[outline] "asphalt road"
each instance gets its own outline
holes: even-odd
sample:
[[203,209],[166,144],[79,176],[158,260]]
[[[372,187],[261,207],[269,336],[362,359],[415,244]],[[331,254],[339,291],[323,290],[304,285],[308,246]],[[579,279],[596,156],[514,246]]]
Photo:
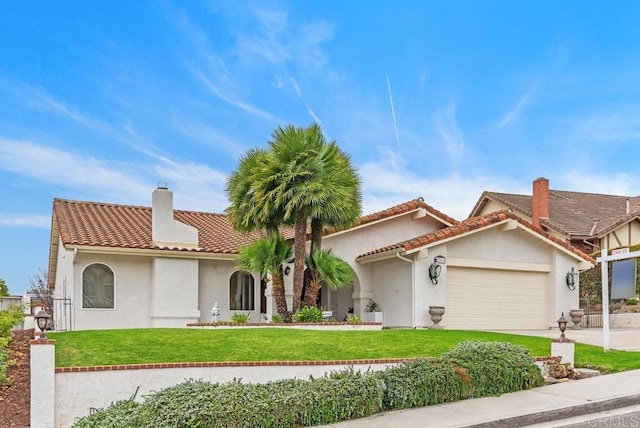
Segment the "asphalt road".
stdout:
[[622,428],[640,428],[640,405],[612,410],[600,413],[581,416],[563,420],[556,421],[551,423],[538,424],[530,427],[531,428]]

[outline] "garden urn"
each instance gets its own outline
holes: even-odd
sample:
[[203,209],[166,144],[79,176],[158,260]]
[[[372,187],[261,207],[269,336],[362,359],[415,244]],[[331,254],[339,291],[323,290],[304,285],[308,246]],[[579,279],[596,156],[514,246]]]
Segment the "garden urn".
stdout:
[[429,308],[428,312],[433,323],[433,327],[432,325],[431,328],[435,329],[439,329],[443,328],[439,324],[442,319],[442,317],[445,312],[445,307],[443,306],[429,306]]

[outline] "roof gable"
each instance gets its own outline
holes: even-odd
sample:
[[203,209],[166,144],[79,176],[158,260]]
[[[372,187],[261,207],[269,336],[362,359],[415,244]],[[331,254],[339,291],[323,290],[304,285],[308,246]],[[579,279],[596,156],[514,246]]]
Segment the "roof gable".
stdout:
[[589,255],[543,231],[514,213],[507,210],[503,210],[476,217],[472,217],[447,228],[423,235],[387,246],[373,250],[358,256],[357,259],[384,253],[407,252],[430,246],[434,244],[443,242],[447,240],[456,239],[474,232],[501,224],[509,220],[513,220],[523,227],[527,229],[556,246],[560,247],[566,251],[571,253],[576,257],[588,262],[594,264],[595,260]]
[[[616,227],[629,221],[640,214],[640,197],[633,197],[555,190],[549,190],[549,219],[541,219],[542,225],[569,237],[599,237]],[[470,215],[475,216],[480,213],[488,201],[493,201],[523,216],[532,218],[532,196],[484,191]],[[627,203],[629,207],[629,212],[627,212]]]
[[328,235],[357,228],[393,218],[423,209],[426,214],[440,222],[445,226],[451,226],[459,223],[457,220],[445,214],[431,206],[425,203],[423,197],[414,199],[377,212],[360,217],[352,226],[340,228],[329,228],[325,229],[324,235]]

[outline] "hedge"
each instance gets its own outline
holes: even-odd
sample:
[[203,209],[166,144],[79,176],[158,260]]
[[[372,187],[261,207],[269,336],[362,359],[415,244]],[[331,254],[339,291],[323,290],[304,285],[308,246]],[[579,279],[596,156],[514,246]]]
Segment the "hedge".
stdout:
[[319,425],[368,416],[378,412],[429,405],[526,389],[545,384],[541,373],[525,348],[501,342],[464,342],[436,359],[416,359],[379,372],[361,372],[350,369],[330,373],[322,378],[303,380],[283,380],[261,384],[242,383],[239,379],[222,384],[191,380],[146,396],[139,404],[134,397],[114,404],[79,420],[74,426],[79,428],[96,427],[290,427]]

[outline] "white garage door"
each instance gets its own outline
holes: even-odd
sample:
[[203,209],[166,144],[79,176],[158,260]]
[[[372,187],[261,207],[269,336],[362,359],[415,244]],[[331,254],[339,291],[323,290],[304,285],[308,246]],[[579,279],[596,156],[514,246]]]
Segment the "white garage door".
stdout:
[[447,269],[447,303],[445,316],[447,328],[472,329],[478,330],[533,329],[547,328],[546,321],[546,293],[547,273],[463,268],[452,268]]

